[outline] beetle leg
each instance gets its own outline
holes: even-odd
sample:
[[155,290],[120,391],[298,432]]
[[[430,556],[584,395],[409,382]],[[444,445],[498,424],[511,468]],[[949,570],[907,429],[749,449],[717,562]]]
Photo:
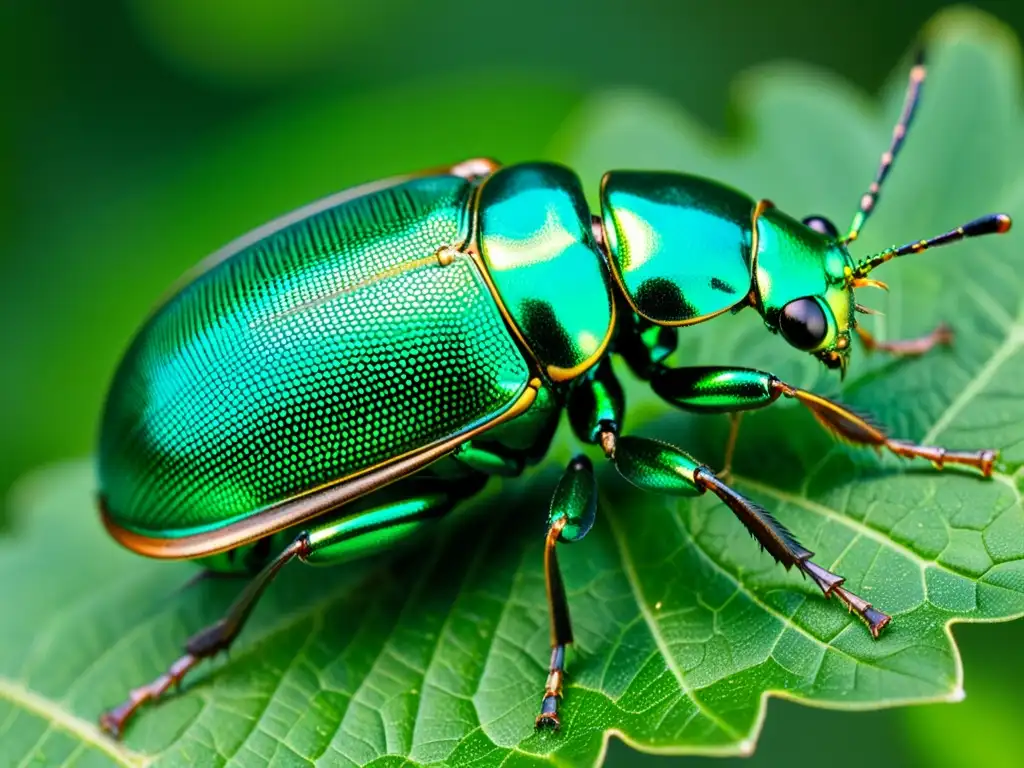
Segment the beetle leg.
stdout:
[[713,492],[732,510],[756,540],[780,563],[788,570],[795,566],[821,589],[826,598],[835,595],[853,612],[864,621],[873,637],[877,639],[892,617],[874,608],[869,602],[843,587],[844,578],[827,570],[810,559],[815,554],[802,546],[793,535],[766,510],[729,487],[709,469],[701,468],[695,472],[695,479],[699,487]]
[[976,468],[985,477],[991,477],[999,452],[992,449],[973,451],[952,451],[942,447],[921,445],[912,442],[890,438],[885,431],[865,417],[831,400],[791,386],[773,378],[772,387],[782,395],[797,400],[811,411],[818,422],[827,430],[841,439],[860,445],[886,449],[895,455],[907,458],[924,458],[941,470],[948,464],[957,464]]
[[724,452],[723,465],[723,470],[717,474],[725,480],[731,476],[732,463],[738,438],[740,423],[743,415],[741,411],[739,412],[731,412],[728,414],[730,421],[730,428]]
[[868,331],[858,326],[856,331],[867,351],[881,351],[897,357],[912,357],[921,356],[935,347],[941,345],[948,346],[952,344],[954,336],[952,329],[944,323],[940,323],[935,329],[925,336],[912,339],[904,339],[885,342],[880,342]]
[[545,542],[544,558],[546,589],[551,625],[551,644],[552,650],[541,708],[535,724],[537,728],[550,727],[555,730],[560,728],[558,708],[562,695],[565,655],[566,648],[573,640],[568,604],[556,554],[556,544],[566,524],[564,519],[549,527]]
[[144,703],[157,700],[173,685],[178,685],[188,672],[202,660],[228,648],[237,636],[263,591],[283,567],[297,556],[302,557],[307,553],[309,546],[307,534],[302,533],[255,577],[251,580],[223,618],[192,636],[186,643],[185,654],[171,664],[167,671],[151,683],[132,690],[127,700],[118,706],[103,713],[100,719],[100,728],[116,738],[120,737],[127,722]]
[[[442,478],[415,476],[399,482],[366,499],[366,507],[346,507],[322,524],[300,534],[253,578],[221,619],[195,634],[186,642],[185,653],[170,666],[166,672],[151,683],[132,690],[125,702],[103,714],[100,719],[100,728],[118,738],[128,721],[142,705],[158,700],[170,687],[178,684],[199,662],[229,648],[235,640],[265,589],[283,567],[296,558],[311,564],[330,564],[370,553],[375,547],[386,546],[416,531],[429,520],[448,512],[459,501],[477,491],[486,483],[488,476],[475,472],[451,481]],[[379,533],[385,528],[391,537],[363,535]]]
[[696,496],[710,491],[729,507],[763,548],[788,570],[794,566],[813,580],[826,597],[837,596],[867,624],[872,635],[876,638],[890,620],[889,616],[873,608],[871,604],[843,587],[843,578],[812,561],[813,553],[802,546],[792,533],[767,511],[729,486],[709,468],[698,463],[694,459],[673,446],[656,441],[629,436],[613,441],[611,456],[618,471],[629,481],[642,489],[674,496]]
[[735,412],[766,407],[782,396],[797,400],[809,410],[820,424],[834,435],[853,444],[884,449],[904,458],[925,458],[940,470],[949,463],[973,467],[987,477],[991,476],[999,452],[995,450],[955,451],[937,446],[927,446],[889,437],[884,430],[865,417],[836,402],[785,383],[769,373],[743,368],[699,367],[673,368],[661,367],[652,378],[652,389],[668,402],[682,408],[700,412]]
[[490,475],[494,475],[508,478],[517,477],[522,474],[525,462],[521,456],[504,454],[475,444],[470,440],[461,445],[451,454],[451,458],[466,469]]
[[566,648],[573,640],[569,608],[556,554],[557,542],[571,543],[581,539],[590,531],[596,516],[597,487],[591,463],[585,456],[578,456],[570,462],[553,494],[544,551],[544,567],[551,628],[551,657],[540,713],[536,719],[536,728],[550,727],[556,731],[560,726],[558,708],[562,695]]

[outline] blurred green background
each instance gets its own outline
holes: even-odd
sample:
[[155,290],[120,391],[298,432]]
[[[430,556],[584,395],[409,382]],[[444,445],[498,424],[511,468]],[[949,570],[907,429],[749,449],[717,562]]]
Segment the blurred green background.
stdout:
[[[106,380],[136,324],[167,285],[202,255],[278,213],[359,181],[484,154],[511,161],[551,157],[552,138],[585,95],[609,86],[630,85],[669,97],[718,131],[730,129],[729,84],[739,72],[767,61],[796,60],[833,70],[870,92],[878,91],[923,24],[944,4],[930,0],[861,0],[857,2],[707,0],[518,0],[510,4],[467,0],[217,0],[5,0],[0,9],[0,55],[5,84],[0,132],[0,403],[0,492],[33,466],[89,453]],[[772,765],[810,754],[834,767],[870,763],[909,765],[1020,764],[1012,736],[1024,710],[1012,683],[1024,680],[1024,623],[956,629],[965,654],[967,703],[862,714],[823,712],[773,700],[758,755],[747,764]],[[1024,33],[1024,3],[1014,0],[974,3]],[[669,765],[680,758],[638,756],[613,744],[608,765]],[[0,531],[18,527],[0,511]]]

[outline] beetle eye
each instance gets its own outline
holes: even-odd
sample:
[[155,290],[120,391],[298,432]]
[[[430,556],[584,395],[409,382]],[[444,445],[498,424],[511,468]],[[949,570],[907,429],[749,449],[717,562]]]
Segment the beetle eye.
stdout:
[[832,239],[839,240],[839,234],[835,225],[827,218],[820,216],[811,216],[804,219],[802,223],[809,228]]
[[816,348],[824,341],[828,332],[828,323],[824,311],[815,299],[808,297],[804,297],[791,301],[783,307],[779,320],[779,327],[783,335],[790,344],[798,349],[809,350]]

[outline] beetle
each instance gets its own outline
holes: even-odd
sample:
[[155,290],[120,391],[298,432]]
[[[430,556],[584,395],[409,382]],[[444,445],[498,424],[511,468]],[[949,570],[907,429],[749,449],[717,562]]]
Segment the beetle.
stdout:
[[[763,548],[787,569],[796,568],[863,620],[876,639],[891,618],[843,586],[773,515],[729,486],[728,471],[741,413],[786,398],[802,403],[836,437],[899,455],[971,467],[990,477],[998,454],[993,450],[957,451],[899,440],[839,403],[791,385],[768,372],[728,366],[668,366],[680,329],[751,306],[770,331],[844,375],[856,332],[867,346],[899,355],[920,354],[951,339],[945,327],[914,341],[879,343],[857,326],[855,289],[883,285],[868,275],[888,260],[971,237],[1010,230],[1009,216],[992,213],[948,232],[856,260],[849,250],[870,215],[916,110],[926,72],[920,59],[911,70],[904,107],[883,160],[845,238],[819,215],[797,221],[773,206],[709,179],[679,173],[615,171],[602,178],[599,215],[590,214],[579,179],[565,167],[545,162],[506,166],[482,159],[360,186],[296,211],[241,238],[202,262],[145,321],[116,370],[103,413],[98,456],[99,504],[110,536],[134,552],[156,558],[194,559],[212,570],[255,574],[221,620],[195,634],[165,673],[101,716],[101,727],[117,737],[140,706],[156,699],[200,662],[232,645],[264,589],[287,562],[336,563],[392,546],[481,489],[492,475],[513,477],[544,456],[564,410],[579,441],[599,448],[626,480],[648,491],[680,496],[713,493],[733,511]],[[593,465],[583,453],[570,462],[554,491],[543,552],[553,648],[536,726],[558,728],[566,650],[572,639],[569,609],[557,558],[557,544],[582,540],[595,522],[597,491]],[[672,445],[623,434],[624,397],[609,361],[614,354],[668,403],[687,410],[733,414],[723,471],[715,471]]]

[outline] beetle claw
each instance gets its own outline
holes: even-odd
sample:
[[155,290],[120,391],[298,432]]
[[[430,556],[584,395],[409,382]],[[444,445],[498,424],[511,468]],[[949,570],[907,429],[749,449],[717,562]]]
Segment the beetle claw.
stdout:
[[560,728],[561,724],[557,710],[558,706],[558,695],[548,695],[543,699],[541,713],[536,717],[535,726],[536,729],[543,729],[547,728],[557,732]]

